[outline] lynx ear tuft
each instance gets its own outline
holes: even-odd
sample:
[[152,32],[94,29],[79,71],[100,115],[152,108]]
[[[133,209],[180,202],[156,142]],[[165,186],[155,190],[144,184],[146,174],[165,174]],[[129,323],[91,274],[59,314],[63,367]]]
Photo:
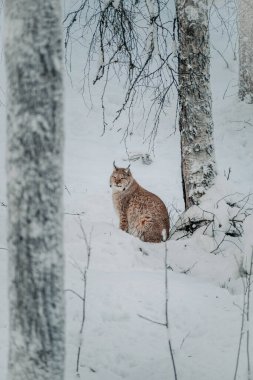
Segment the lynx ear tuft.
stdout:
[[127,168],[125,170],[126,174],[129,175],[130,175],[130,168],[131,164],[129,164]]
[[118,170],[118,168],[115,163],[115,159],[113,162],[114,169],[117,170]]

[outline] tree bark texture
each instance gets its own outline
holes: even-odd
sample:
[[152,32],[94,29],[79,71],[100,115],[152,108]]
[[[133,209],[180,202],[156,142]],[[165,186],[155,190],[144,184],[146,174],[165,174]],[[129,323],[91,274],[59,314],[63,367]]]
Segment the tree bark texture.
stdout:
[[8,97],[7,104],[7,181],[8,203],[8,224],[10,319],[10,330],[8,380],[64,380],[64,271],[62,211],[63,177],[63,94],[61,9],[59,0],[7,0],[5,6],[5,53]]
[[181,157],[183,189],[185,205],[186,209],[195,204],[199,204],[199,199],[214,182],[216,171],[213,136],[212,104],[210,86],[210,55],[207,0],[177,0],[176,3],[178,34],[178,63],[179,85],[179,126],[181,137]]
[[238,14],[239,36],[239,98],[246,101],[248,103],[253,103],[253,4],[252,0],[238,0]]

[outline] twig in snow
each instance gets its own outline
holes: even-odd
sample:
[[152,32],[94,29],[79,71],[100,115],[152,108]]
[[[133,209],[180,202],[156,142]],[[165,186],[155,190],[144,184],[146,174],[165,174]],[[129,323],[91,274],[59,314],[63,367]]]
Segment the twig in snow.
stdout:
[[[210,253],[214,253],[215,255],[220,251],[218,251],[221,245],[226,241],[227,241],[229,240],[225,240],[226,236],[225,232],[224,235],[221,240],[217,245],[216,248],[215,248],[211,251],[210,252]],[[232,226],[230,224],[228,231],[226,232],[229,232]]]
[[165,242],[165,255],[164,260],[165,280],[165,325],[167,330],[168,338],[168,342],[170,354],[172,362],[174,375],[174,379],[177,380],[177,374],[174,356],[172,346],[170,334],[170,327],[169,323],[168,306],[169,297],[168,286],[168,271],[167,266],[168,268],[168,262],[167,257],[168,259],[168,253],[167,242]]
[[166,326],[166,323],[155,321],[140,314],[138,314],[139,317],[143,319],[153,323],[156,324],[163,326]]
[[181,350],[183,345],[186,340],[190,335],[190,332],[188,332],[186,336],[183,338],[180,346],[180,350]]
[[242,315],[241,324],[239,341],[237,353],[236,364],[234,376],[233,380],[236,380],[239,364],[241,350],[242,340],[244,332],[245,319],[246,309],[246,287],[244,282],[242,278],[244,288],[244,292],[243,305]]
[[251,286],[252,282],[251,282],[253,270],[253,249],[251,255],[250,269],[249,273],[246,274],[246,284],[244,279],[242,277],[243,289],[244,287],[243,298],[243,303],[242,314],[240,334],[238,347],[237,354],[235,371],[233,380],[236,380],[238,371],[240,356],[243,337],[244,333],[245,321],[246,318],[247,324],[246,346],[247,360],[247,375],[248,380],[252,380],[251,376],[250,355],[250,351],[249,347],[250,343],[250,333],[249,329],[250,321],[250,300]]
[[165,322],[161,322],[155,321],[142,315],[138,314],[139,317],[152,323],[160,325],[166,328],[168,337],[168,343],[170,355],[172,362],[174,376],[174,380],[177,380],[177,374],[174,356],[172,346],[170,334],[170,328],[168,310],[169,293],[168,292],[168,269],[170,269],[167,260],[168,253],[167,242],[165,242],[165,253],[164,262],[165,282]]
[[80,376],[79,369],[80,361],[80,357],[82,345],[82,338],[84,327],[86,316],[86,307],[87,285],[87,276],[89,268],[90,263],[91,251],[91,241],[92,231],[91,231],[89,239],[88,239],[81,220],[80,215],[79,218],[79,224],[82,234],[83,240],[84,240],[87,253],[87,261],[82,274],[83,276],[83,283],[84,281],[83,290],[83,295],[79,297],[82,299],[82,317],[81,326],[79,332],[79,338],[80,336],[78,350],[77,354],[76,371],[77,376]]
[[251,375],[250,356],[250,332],[249,328],[250,324],[250,300],[251,286],[251,282],[253,266],[253,249],[252,247],[250,266],[250,270],[248,274],[247,275],[247,308],[246,312],[247,324],[247,368],[248,380],[250,380],[252,379]]
[[231,83],[231,82],[230,80],[227,86],[223,95],[223,100],[224,100],[227,92]]
[[144,256],[149,256],[149,254],[140,247],[139,250],[143,255],[143,256],[146,255]]
[[182,274],[186,274],[191,273],[191,271],[195,266],[198,262],[198,261],[194,263],[192,263],[194,264],[190,267],[186,269],[181,271]]
[[237,307],[242,313],[244,313],[246,312],[242,310],[244,309],[239,305],[237,303],[233,302],[233,305]]
[[68,292],[70,292],[77,296],[79,298],[83,301],[84,301],[83,297],[78,294],[78,293],[71,289],[66,289],[63,291]]
[[228,173],[226,173],[225,169],[224,171],[224,175],[227,180],[229,180],[231,172],[231,167],[228,168]]
[[[253,124],[248,120],[240,121],[242,120],[237,121],[239,120],[235,121],[233,120],[229,122],[234,123],[240,123],[247,124],[247,126],[251,126],[252,128]],[[241,131],[246,128],[246,126],[245,124],[242,128],[238,129],[235,130],[237,131]]]
[[75,268],[80,272],[81,276],[83,275],[83,271],[81,267],[78,263],[77,261],[72,258],[70,261],[73,267]]
[[65,212],[64,215],[79,216],[81,216],[85,214],[85,212],[83,211],[79,212],[80,213],[76,212],[78,213],[73,213]]
[[64,186],[65,190],[67,191],[70,196],[71,196],[71,194],[69,190],[65,184]]

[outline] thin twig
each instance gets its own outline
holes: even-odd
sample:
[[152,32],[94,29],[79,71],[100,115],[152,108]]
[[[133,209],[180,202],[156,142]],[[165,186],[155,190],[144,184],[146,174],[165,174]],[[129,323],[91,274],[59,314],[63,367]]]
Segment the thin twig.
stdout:
[[88,239],[82,223],[81,217],[79,215],[79,225],[82,233],[83,241],[84,239],[87,255],[87,262],[84,268],[83,275],[83,297],[79,296],[82,300],[82,315],[81,326],[79,332],[79,337],[80,337],[77,355],[76,370],[77,377],[78,376],[80,376],[79,369],[80,361],[80,357],[82,345],[82,337],[85,323],[86,315],[86,309],[87,287],[87,277],[90,264],[91,250],[91,243],[92,229],[90,234],[89,241]]
[[[241,278],[244,291],[243,292],[243,304],[241,322],[240,333],[238,347],[237,353],[235,370],[233,380],[236,380],[239,366],[239,363],[241,351],[242,341],[244,333],[244,329],[246,313],[246,302],[247,288],[245,284],[244,278]],[[240,265],[235,255],[235,259],[239,269]]]
[[142,315],[138,314],[139,317],[152,323],[157,324],[166,328],[168,337],[168,343],[170,355],[172,363],[174,376],[174,380],[177,380],[177,374],[174,356],[173,351],[170,334],[170,327],[169,323],[168,306],[169,297],[168,286],[168,271],[169,267],[167,262],[168,250],[167,246],[167,242],[165,242],[165,252],[164,263],[165,283],[165,323],[161,322],[155,321]]
[[250,324],[250,299],[251,287],[251,283],[253,264],[253,250],[252,248],[250,266],[250,270],[247,276],[247,309],[246,313],[247,323],[247,368],[248,380],[252,380],[251,375],[250,355],[250,332],[249,328]]
[[168,286],[168,268],[167,270],[168,264],[167,260],[168,256],[168,251],[167,242],[165,242],[165,255],[164,260],[165,280],[165,318],[166,322],[165,323],[167,331],[168,337],[168,342],[170,354],[172,362],[174,375],[174,379],[177,380],[177,374],[174,356],[172,346],[170,334],[170,327],[169,323],[168,306],[169,297]]
[[77,213],[73,213],[65,212],[64,215],[79,216],[81,216],[85,214],[85,212],[84,211]]
[[70,196],[71,196],[71,194],[67,186],[65,184],[64,186],[65,190],[67,191]]
[[181,350],[184,343],[186,339],[190,336],[190,332],[188,332],[186,336],[183,338],[180,346],[180,350]]
[[166,323],[162,323],[162,322],[155,321],[140,314],[137,314],[139,317],[143,319],[153,323],[156,324],[163,326],[166,326]]
[[227,61],[222,53],[212,44],[212,48],[219,54],[224,61],[226,65],[226,68],[229,69],[229,65],[228,61]]
[[66,289],[63,291],[68,292],[70,292],[77,296],[79,298],[83,301],[84,301],[83,297],[78,294],[78,293],[71,289]]

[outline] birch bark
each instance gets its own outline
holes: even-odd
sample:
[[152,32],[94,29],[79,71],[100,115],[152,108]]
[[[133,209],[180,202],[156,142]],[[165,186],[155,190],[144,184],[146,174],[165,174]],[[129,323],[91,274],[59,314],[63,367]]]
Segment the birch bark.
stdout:
[[181,137],[181,151],[182,173],[183,190],[186,209],[194,204],[198,204],[200,198],[213,183],[215,178],[216,170],[213,135],[212,104],[210,86],[210,56],[207,0],[177,0],[176,4],[178,31],[178,46],[179,100],[179,126]]
[[63,289],[64,271],[62,214],[63,174],[63,96],[61,9],[59,0],[7,0],[5,4],[5,55],[7,78],[7,146],[8,237],[9,261],[10,330],[8,380],[62,380],[64,376],[64,298]]
[[248,103],[253,103],[253,5],[252,0],[238,0],[238,14],[239,36],[239,98],[246,101]]

